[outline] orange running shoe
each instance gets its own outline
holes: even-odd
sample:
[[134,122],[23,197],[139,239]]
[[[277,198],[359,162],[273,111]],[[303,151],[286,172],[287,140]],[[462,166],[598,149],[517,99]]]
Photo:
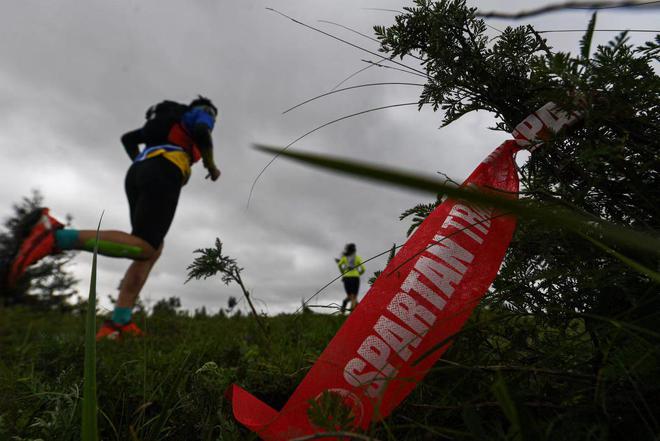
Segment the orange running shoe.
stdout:
[[132,321],[122,325],[115,323],[111,320],[106,320],[100,328],[96,335],[96,340],[99,341],[103,339],[117,340],[121,340],[124,335],[135,337],[143,336],[144,332]]
[[10,287],[13,287],[29,266],[35,263],[46,256],[60,252],[55,245],[55,231],[65,226],[49,214],[49,208],[39,208],[30,213],[25,217],[23,230],[17,251],[10,265],[8,276],[8,283]]
[[131,321],[126,324],[120,326],[121,332],[121,334],[125,335],[129,335],[133,337],[139,337],[144,335],[144,332],[133,322]]
[[99,329],[96,335],[96,340],[99,341],[106,338],[112,340],[116,340],[121,338],[121,332],[120,325],[116,324],[111,320],[105,320],[103,324]]

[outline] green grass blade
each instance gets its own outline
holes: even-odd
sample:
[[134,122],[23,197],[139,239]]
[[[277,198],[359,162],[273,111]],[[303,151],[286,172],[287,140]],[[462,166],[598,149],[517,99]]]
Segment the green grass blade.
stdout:
[[581,235],[587,240],[591,242],[596,246],[638,272],[647,276],[657,283],[660,283],[660,273],[657,272],[625,256],[598,240],[587,235]]
[[532,432],[535,425],[532,421],[530,416],[525,410],[508,386],[501,372],[497,372],[496,380],[492,385],[491,389],[502,411],[510,423],[508,439],[516,441],[539,440],[539,435]]
[[96,326],[96,287],[97,257],[99,237],[99,232],[103,214],[102,214],[98,225],[95,245],[93,255],[91,274],[90,287],[85,327],[84,381],[83,388],[82,423],[82,441],[96,441],[98,438],[98,418],[96,388],[96,342],[95,338]]
[[255,144],[256,149],[272,154],[277,154],[305,164],[338,172],[363,179],[389,184],[396,187],[413,189],[431,193],[435,195],[441,193],[455,199],[460,199],[480,205],[492,206],[502,211],[538,221],[553,228],[566,228],[579,234],[598,238],[603,242],[620,245],[630,250],[656,255],[660,255],[660,237],[617,225],[565,207],[544,205],[534,201],[512,199],[498,195],[493,192],[486,192],[449,185],[444,181],[408,172],[330,156],[307,153],[284,151],[274,147]]

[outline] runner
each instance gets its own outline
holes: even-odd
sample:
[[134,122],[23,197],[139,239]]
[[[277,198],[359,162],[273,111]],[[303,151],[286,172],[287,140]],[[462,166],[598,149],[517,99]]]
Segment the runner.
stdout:
[[341,310],[341,314],[345,313],[348,302],[352,303],[351,304],[350,312],[354,310],[358,303],[357,298],[359,291],[360,277],[365,271],[361,257],[356,254],[356,246],[352,242],[346,245],[341,259],[335,259],[342,274],[342,281],[344,285],[346,296],[342,303]]
[[[201,159],[208,172],[207,178],[216,181],[221,173],[214,161],[211,133],[215,124],[217,109],[209,99],[200,96],[187,105],[166,101],[151,107],[147,112],[147,121],[144,126],[123,135],[120,140],[132,162],[125,179],[125,189],[129,204],[132,233],[113,230],[103,230],[99,232],[98,253],[110,257],[133,259],[120,284],[119,292],[112,318],[104,323],[96,335],[97,340],[105,338],[117,338],[124,334],[141,335],[142,331],[131,321],[132,309],[149,274],[162,251],[164,238],[173,220],[181,189],[191,176],[191,165]],[[40,208],[26,217],[25,222],[33,226],[27,230],[10,265],[7,283],[13,286],[28,267],[46,256],[66,250],[93,251],[96,244],[96,230],[79,230],[68,228],[50,215],[48,208]],[[140,151],[139,144],[145,144],[144,149]]]

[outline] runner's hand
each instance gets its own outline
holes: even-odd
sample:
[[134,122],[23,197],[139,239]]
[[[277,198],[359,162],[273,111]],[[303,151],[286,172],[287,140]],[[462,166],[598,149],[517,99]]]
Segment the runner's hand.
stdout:
[[216,167],[215,166],[209,169],[208,168],[208,173],[206,177],[206,179],[211,178],[212,181],[216,181],[220,176],[221,174],[220,170]]

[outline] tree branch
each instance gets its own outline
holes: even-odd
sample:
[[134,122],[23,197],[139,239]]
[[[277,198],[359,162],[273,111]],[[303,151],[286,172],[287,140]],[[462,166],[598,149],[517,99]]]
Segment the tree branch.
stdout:
[[624,1],[616,3],[608,2],[578,2],[573,1],[564,3],[548,5],[536,9],[514,13],[509,13],[493,11],[489,12],[483,12],[477,11],[475,15],[484,18],[502,18],[517,19],[540,15],[547,13],[559,11],[567,9],[606,9],[632,7],[658,7],[659,1],[650,1],[646,2],[632,1]]

